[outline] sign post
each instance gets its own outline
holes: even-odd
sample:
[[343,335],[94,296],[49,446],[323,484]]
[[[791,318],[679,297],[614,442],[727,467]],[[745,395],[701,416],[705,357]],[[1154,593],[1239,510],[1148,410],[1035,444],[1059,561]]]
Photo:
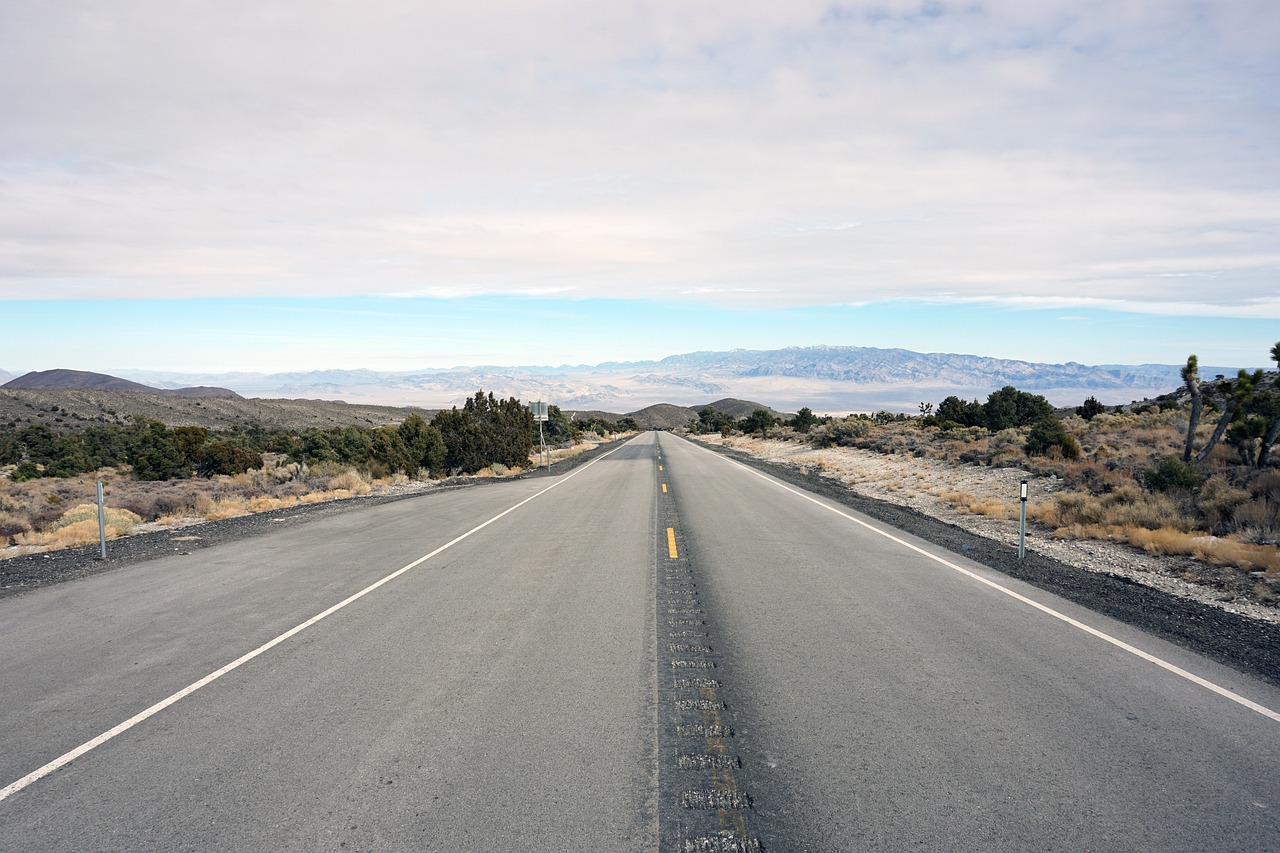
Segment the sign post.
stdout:
[[533,415],[539,426],[540,452],[540,466],[545,453],[546,465],[548,472],[550,471],[550,458],[549,449],[546,444],[543,429],[543,423],[549,420],[548,409],[548,404],[542,401],[535,401],[530,403],[529,407]]

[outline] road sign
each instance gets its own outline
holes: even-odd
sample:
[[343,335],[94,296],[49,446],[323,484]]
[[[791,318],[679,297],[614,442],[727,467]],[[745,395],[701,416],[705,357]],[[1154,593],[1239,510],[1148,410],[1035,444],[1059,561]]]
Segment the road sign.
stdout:
[[541,401],[535,401],[528,405],[536,421],[548,421],[548,404]]

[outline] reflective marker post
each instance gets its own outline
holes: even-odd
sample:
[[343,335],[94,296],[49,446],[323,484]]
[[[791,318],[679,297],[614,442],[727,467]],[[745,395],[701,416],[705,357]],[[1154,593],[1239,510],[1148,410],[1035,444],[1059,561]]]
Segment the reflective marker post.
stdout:
[[1018,556],[1019,560],[1023,559],[1025,554],[1025,541],[1026,519],[1028,495],[1028,480],[1022,479],[1020,489],[1020,516],[1019,545]]
[[106,560],[107,556],[105,526],[104,495],[102,480],[96,481],[96,490],[99,530],[100,534],[100,559]]

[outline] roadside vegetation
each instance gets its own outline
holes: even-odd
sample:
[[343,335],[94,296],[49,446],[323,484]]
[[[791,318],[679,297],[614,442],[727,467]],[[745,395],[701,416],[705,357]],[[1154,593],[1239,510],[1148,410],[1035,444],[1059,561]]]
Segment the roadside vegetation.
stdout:
[[[266,429],[253,424],[230,430],[168,425],[142,417],[125,424],[98,424],[56,431],[45,424],[0,426],[0,548],[18,553],[97,543],[96,480],[105,482],[108,538],[127,534],[147,522],[171,525],[219,519],[409,487],[414,483],[460,476],[512,476],[530,467],[538,430],[530,412],[516,399],[501,400],[479,391],[461,407],[439,412],[429,421],[413,413],[396,426],[311,428],[297,431]],[[570,422],[554,405],[544,431],[555,461],[635,426],[600,420]]]
[[[1124,543],[1153,555],[1189,557],[1214,567],[1249,575],[1257,600],[1276,606],[1280,589],[1280,471],[1272,455],[1280,429],[1280,373],[1258,371],[1202,381],[1194,354],[1183,369],[1184,387],[1155,401],[1111,408],[1090,397],[1075,409],[1056,410],[1045,398],[1005,386],[982,402],[949,397],[938,403],[922,402],[918,414],[882,413],[819,418],[805,408],[789,420],[779,420],[763,409],[738,422],[707,409],[688,425],[692,433],[754,436],[824,448],[845,448],[943,461],[955,465],[1018,468],[1050,481],[1052,490],[1029,504],[1029,518],[1059,538],[1105,540]],[[961,491],[936,495],[961,511],[999,518],[1017,518],[1017,499],[982,500]],[[1280,367],[1280,342],[1269,353]]]

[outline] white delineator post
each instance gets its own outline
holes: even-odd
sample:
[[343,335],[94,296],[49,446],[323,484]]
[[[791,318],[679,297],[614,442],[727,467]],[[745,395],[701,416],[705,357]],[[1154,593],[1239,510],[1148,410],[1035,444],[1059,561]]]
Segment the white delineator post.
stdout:
[[1019,560],[1023,559],[1025,554],[1025,541],[1026,519],[1028,495],[1028,480],[1022,479],[1020,487],[1020,517],[1019,540],[1019,547],[1018,556]]
[[105,525],[104,494],[103,485],[101,480],[96,480],[96,491],[99,529],[100,535],[100,559],[105,560],[107,556]]

